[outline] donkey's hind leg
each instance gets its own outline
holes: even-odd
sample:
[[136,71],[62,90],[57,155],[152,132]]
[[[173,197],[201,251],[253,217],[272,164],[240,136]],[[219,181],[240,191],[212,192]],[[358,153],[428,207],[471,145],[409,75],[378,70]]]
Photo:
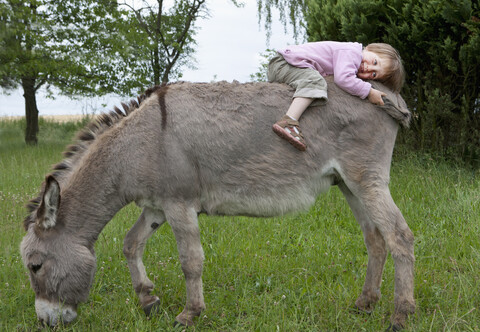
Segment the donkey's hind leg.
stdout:
[[185,277],[186,285],[187,299],[185,308],[176,318],[176,324],[187,326],[193,325],[193,319],[201,314],[201,311],[205,309],[202,281],[202,274],[204,255],[200,239],[200,233],[198,225],[197,213],[195,209],[187,204],[183,203],[178,203],[165,206],[165,211],[168,220],[176,239],[180,263]]
[[352,193],[343,182],[338,185],[347,201],[353,213],[363,232],[364,240],[368,254],[368,263],[365,281],[362,292],[354,304],[359,310],[370,313],[375,303],[379,301],[381,294],[380,288],[382,279],[382,275],[387,255],[387,251],[385,242],[377,227],[372,223],[359,199],[355,196]]
[[145,268],[142,258],[147,239],[165,222],[165,214],[161,211],[145,208],[137,221],[127,234],[124,240],[124,244],[123,251],[127,261],[131,276],[133,286],[139,298],[140,304],[148,316],[151,313],[153,308],[159,304],[159,297],[150,294],[154,287],[153,283],[147,276]]
[[365,216],[373,223],[385,242],[387,247],[391,254],[394,261],[395,269],[395,293],[394,297],[395,307],[395,312],[392,318],[392,322],[394,329],[401,329],[405,325],[408,315],[413,314],[415,310],[414,289],[414,239],[413,234],[392,198],[387,185],[376,185],[370,181],[369,184],[356,189],[353,195],[357,196],[358,204],[363,207]]

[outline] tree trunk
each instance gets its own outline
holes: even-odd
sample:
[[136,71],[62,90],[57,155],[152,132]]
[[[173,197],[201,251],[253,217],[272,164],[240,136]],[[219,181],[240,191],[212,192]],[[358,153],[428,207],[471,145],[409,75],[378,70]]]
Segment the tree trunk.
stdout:
[[153,57],[154,55],[153,63],[153,67],[154,81],[154,85],[160,85],[160,75],[161,71],[160,64],[160,59],[158,47],[158,44],[156,44],[155,48],[153,51]]
[[30,145],[36,145],[38,141],[37,136],[39,130],[38,125],[38,110],[36,102],[35,89],[35,78],[22,78],[22,86],[24,91],[25,105],[26,124],[25,137],[25,142]]

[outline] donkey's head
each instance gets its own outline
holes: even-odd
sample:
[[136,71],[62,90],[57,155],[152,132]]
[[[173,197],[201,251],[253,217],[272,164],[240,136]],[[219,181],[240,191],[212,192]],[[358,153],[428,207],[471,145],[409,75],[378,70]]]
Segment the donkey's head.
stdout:
[[31,285],[35,293],[35,306],[38,319],[51,326],[55,326],[60,322],[69,323],[77,317],[76,308],[78,303],[86,301],[95,274],[96,260],[93,248],[89,248],[72,233],[67,228],[65,223],[67,216],[61,207],[60,186],[53,176],[48,176],[46,181],[40,203],[30,217],[30,222],[26,224],[27,233],[21,244],[21,253],[25,266],[29,269]]

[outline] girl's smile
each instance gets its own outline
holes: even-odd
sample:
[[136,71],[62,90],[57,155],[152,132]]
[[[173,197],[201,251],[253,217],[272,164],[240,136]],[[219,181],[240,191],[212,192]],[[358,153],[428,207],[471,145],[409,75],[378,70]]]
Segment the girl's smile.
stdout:
[[362,79],[371,79],[369,80],[381,79],[385,74],[384,68],[387,60],[382,59],[375,53],[364,49],[362,53],[362,61],[358,71],[357,76]]

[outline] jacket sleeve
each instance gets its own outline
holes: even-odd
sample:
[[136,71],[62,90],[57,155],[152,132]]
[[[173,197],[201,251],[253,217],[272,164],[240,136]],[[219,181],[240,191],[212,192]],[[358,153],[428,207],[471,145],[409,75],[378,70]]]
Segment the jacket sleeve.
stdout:
[[333,59],[334,82],[344,90],[353,95],[358,96],[363,99],[367,97],[371,89],[371,84],[357,77],[358,69],[362,60],[361,55],[358,54],[349,50],[338,50],[334,52]]

